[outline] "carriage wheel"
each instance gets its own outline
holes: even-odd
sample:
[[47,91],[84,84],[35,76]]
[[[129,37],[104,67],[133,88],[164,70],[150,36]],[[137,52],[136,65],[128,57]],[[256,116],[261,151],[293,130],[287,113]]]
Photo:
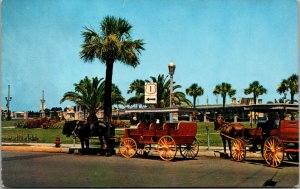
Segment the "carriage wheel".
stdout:
[[144,145],[144,144],[140,147],[142,148],[138,148],[137,151],[138,156],[148,156],[151,150],[151,145]]
[[168,161],[172,160],[176,155],[177,149],[175,141],[171,136],[162,136],[159,140],[157,144],[157,150],[159,155],[161,159]]
[[280,139],[274,136],[270,136],[265,142],[264,145],[264,149],[263,154],[264,158],[268,165],[272,167],[276,167],[280,166],[283,161],[284,157],[284,151],[283,144]]
[[297,153],[286,153],[288,160],[296,162],[299,161],[299,154]]
[[197,155],[199,151],[199,144],[196,138],[195,138],[192,144],[184,144],[180,145],[180,152],[183,157],[187,159],[194,159]]
[[238,161],[243,161],[245,159],[246,153],[246,149],[245,142],[242,140],[238,138],[236,139],[234,139],[231,145],[231,151],[233,160]]
[[124,138],[120,143],[120,145],[119,150],[122,155],[127,158],[130,158],[136,154],[137,150],[137,145],[135,141],[131,138]]

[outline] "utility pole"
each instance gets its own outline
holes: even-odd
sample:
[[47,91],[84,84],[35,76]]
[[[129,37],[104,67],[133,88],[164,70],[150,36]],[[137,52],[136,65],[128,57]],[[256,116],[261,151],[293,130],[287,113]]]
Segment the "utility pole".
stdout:
[[10,102],[12,99],[12,97],[10,95],[10,84],[8,84],[8,96],[6,97],[5,98],[7,102],[6,104],[7,110],[7,118],[5,119],[10,120],[11,120],[11,116],[10,113],[11,115],[10,108]]
[[45,104],[44,93],[44,89],[42,92],[41,106],[41,118],[45,118]]

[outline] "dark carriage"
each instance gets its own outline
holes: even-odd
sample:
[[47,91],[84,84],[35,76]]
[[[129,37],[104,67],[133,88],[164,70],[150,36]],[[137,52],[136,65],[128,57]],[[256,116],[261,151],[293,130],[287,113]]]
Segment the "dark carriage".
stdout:
[[[240,138],[233,139],[232,144],[232,156],[233,160],[238,161],[243,161],[246,156],[246,145],[253,144],[261,144],[261,148],[262,156],[265,160],[268,165],[272,167],[276,167],[280,166],[284,159],[284,155],[286,154],[289,160],[298,161],[299,157],[299,120],[285,120],[282,116],[278,126],[279,127],[272,127],[269,122],[258,123],[256,128],[247,129],[247,134]],[[298,113],[299,109],[298,105],[286,104],[268,104],[266,105],[252,105],[246,108],[251,111],[257,112],[270,113],[278,112],[282,115],[286,113]],[[255,151],[254,145],[250,148]]]
[[[119,150],[123,156],[128,158],[132,157],[136,154],[141,155],[148,155],[153,148],[157,152],[161,159],[169,161],[175,157],[178,150],[183,157],[187,159],[193,159],[197,156],[199,149],[199,145],[196,138],[197,130],[197,126],[196,122],[186,121],[180,121],[176,123],[172,123],[166,122],[161,124],[157,123],[145,123],[139,122],[135,128],[128,128],[124,130],[124,138],[121,140]],[[159,110],[155,110],[156,114]]]

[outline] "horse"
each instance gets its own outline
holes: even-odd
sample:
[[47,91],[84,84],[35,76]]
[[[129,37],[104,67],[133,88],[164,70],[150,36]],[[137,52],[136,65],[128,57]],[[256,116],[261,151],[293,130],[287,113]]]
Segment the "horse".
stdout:
[[[110,139],[114,134],[114,125],[102,122],[103,121],[93,121],[89,122],[83,121],[77,121],[73,120],[75,121],[66,121],[63,128],[63,134],[67,136],[68,137],[73,134],[73,135],[77,136],[80,140],[81,146],[81,150],[83,154],[89,151],[89,138],[93,136],[97,136],[99,137],[100,147],[100,151],[105,148],[106,150],[106,155],[111,155],[113,151],[114,146]],[[107,126],[111,127],[110,128],[110,133],[108,133],[108,128]]]
[[238,123],[231,123],[225,122],[224,118],[222,116],[218,116],[216,120],[214,122],[214,126],[215,124],[214,130],[216,130],[220,132],[220,135],[222,139],[224,150],[224,154],[226,154],[227,156],[226,149],[226,141],[227,141],[229,148],[230,154],[230,158],[232,158],[231,147],[231,139],[233,138],[240,137],[244,137],[245,127],[242,125]]

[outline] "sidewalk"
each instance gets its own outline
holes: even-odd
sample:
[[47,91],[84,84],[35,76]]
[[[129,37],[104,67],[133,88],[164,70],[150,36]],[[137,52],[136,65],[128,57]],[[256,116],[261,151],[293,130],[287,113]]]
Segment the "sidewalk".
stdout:
[[[4,151],[20,151],[35,152],[39,152],[60,153],[73,153],[75,148],[76,149],[80,149],[82,145],[78,144],[63,144],[62,143],[60,147],[55,147],[55,143],[7,143],[5,142],[1,143],[1,150]],[[198,155],[199,157],[203,156],[216,157],[220,157],[220,153],[224,152],[223,151],[223,147],[220,147],[212,146],[208,149],[207,150],[207,146],[200,146]],[[246,153],[246,157],[262,157],[260,151],[255,152],[251,152],[247,151]],[[99,145],[90,145],[90,148],[99,148]],[[116,152],[119,153],[117,146],[116,148]],[[229,149],[227,147],[227,153],[229,153]]]

